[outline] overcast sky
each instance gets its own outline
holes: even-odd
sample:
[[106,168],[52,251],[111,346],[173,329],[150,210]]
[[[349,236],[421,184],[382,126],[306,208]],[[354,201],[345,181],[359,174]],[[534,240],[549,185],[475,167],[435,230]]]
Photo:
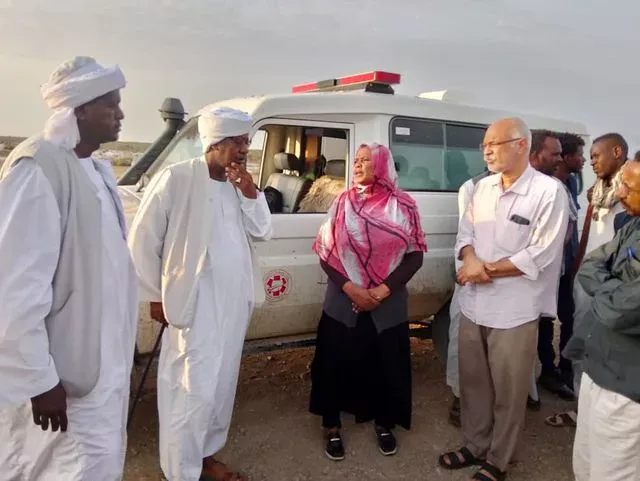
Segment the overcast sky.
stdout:
[[163,128],[157,110],[165,96],[181,97],[187,111],[193,112],[206,103],[234,96],[288,92],[293,84],[379,69],[402,73],[403,81],[397,92],[412,95],[429,90],[458,89],[478,104],[586,122],[592,135],[619,130],[634,148],[640,148],[639,99],[640,63],[638,59],[640,2],[633,0],[325,0],[319,3],[305,0],[43,0],[0,0],[0,135],[28,135],[40,129],[49,114],[39,95],[39,86],[60,62],[76,55],[92,55],[102,64],[120,64],[129,82],[122,96],[126,117],[122,140],[153,140]]

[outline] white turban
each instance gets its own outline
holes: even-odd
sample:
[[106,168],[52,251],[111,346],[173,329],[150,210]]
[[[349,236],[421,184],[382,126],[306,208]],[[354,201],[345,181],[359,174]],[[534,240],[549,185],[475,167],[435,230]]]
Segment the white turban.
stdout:
[[206,109],[201,111],[198,121],[199,134],[202,142],[203,153],[207,152],[211,146],[220,142],[226,138],[239,136],[249,134],[251,130],[253,121],[251,116],[244,112],[231,108],[224,107],[215,109]]
[[125,87],[126,81],[122,72],[117,66],[106,68],[99,65],[93,58],[80,56],[62,63],[51,75],[47,82],[41,86],[41,94],[48,107],[55,111],[47,121],[44,130],[44,138],[67,150],[74,149],[81,140],[74,109],[108,93]]

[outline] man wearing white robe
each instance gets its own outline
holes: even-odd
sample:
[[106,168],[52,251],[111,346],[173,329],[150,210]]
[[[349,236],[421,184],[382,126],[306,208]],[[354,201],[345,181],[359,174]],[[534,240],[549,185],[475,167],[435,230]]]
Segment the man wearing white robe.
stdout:
[[27,139],[8,156],[0,174],[0,406],[0,480],[5,481],[114,481],[122,479],[126,446],[126,418],[137,321],[137,282],[127,246],[123,212],[111,164],[91,156],[102,143],[117,140],[122,116],[119,92],[126,84],[119,67],[104,68],[89,57],[77,57],[60,65],[42,87],[44,100],[53,111],[42,134]]
[[212,457],[225,446],[231,420],[244,339],[253,309],[255,285],[251,238],[265,240],[272,236],[271,215],[264,195],[259,192],[245,168],[252,118],[233,108],[201,111],[198,123],[204,156],[174,165],[157,174],[148,187],[132,226],[129,244],[139,277],[143,300],[151,302],[152,317],[169,324],[163,338],[158,371],[158,401],[160,432],[160,461],[165,477],[170,481],[224,480],[228,481],[243,480],[243,476],[232,472]]

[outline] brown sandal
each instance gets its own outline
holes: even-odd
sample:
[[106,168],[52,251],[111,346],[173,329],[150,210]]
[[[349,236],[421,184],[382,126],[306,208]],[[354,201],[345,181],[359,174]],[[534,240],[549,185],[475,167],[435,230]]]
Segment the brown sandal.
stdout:
[[471,481],[505,481],[507,475],[506,471],[501,471],[495,466],[487,462],[486,462],[481,465],[479,470],[472,476]]
[[546,424],[552,427],[571,427],[575,428],[577,425],[577,413],[574,411],[564,412],[555,414],[546,418],[545,421]]

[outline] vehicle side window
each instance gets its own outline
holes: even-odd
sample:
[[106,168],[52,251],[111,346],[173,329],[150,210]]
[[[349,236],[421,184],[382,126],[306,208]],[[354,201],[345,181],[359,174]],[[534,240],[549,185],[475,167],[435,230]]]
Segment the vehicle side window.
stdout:
[[398,174],[398,186],[405,190],[442,190],[444,147],[444,128],[443,123],[419,120],[398,118],[392,121],[391,142],[390,148],[394,157]]
[[269,193],[271,211],[276,214],[305,213],[326,213],[337,195],[344,191],[349,149],[349,130],[327,126],[316,126],[300,124],[273,124],[262,125],[268,137],[262,151],[261,186],[265,193]]
[[486,165],[479,147],[483,140],[486,128],[484,127],[445,124],[446,139],[445,152],[445,190],[457,192],[463,183],[469,179],[479,174],[484,170]]
[[456,192],[465,181],[483,171],[484,167],[483,155],[479,148],[486,130],[486,126],[464,125],[434,120],[399,118],[394,118],[391,123],[390,146],[398,173],[398,184],[402,189],[410,191],[445,191]]

